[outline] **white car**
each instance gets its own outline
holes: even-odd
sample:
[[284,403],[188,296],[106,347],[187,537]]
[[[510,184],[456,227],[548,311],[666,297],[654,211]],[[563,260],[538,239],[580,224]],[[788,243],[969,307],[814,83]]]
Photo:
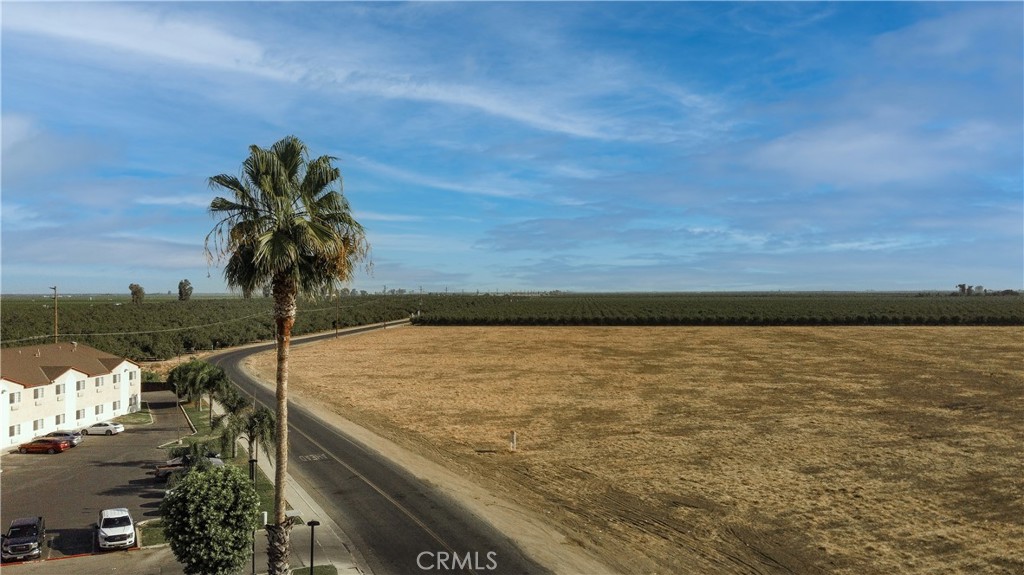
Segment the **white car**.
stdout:
[[135,546],[136,538],[134,523],[127,508],[115,508],[101,511],[97,525],[97,538],[100,549],[107,549],[130,548]]
[[123,425],[119,423],[109,422],[99,422],[81,430],[82,435],[88,435],[92,434],[99,435],[103,434],[107,435],[111,435],[123,432],[125,429]]

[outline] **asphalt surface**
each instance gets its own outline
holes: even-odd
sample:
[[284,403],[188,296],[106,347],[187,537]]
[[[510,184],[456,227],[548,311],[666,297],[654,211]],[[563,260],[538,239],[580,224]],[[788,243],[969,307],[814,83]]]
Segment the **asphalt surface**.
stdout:
[[[460,573],[531,574],[548,573],[546,569],[526,556],[505,536],[432,487],[423,483],[373,450],[330,426],[295,404],[289,403],[290,441],[289,474],[309,493],[317,497],[318,503],[354,544],[368,568],[375,574],[436,573]],[[274,348],[272,343],[219,354],[208,359],[225,369],[242,392],[255,396],[257,401],[274,409],[274,392],[249,378],[238,366],[247,356]],[[292,345],[303,345],[336,335],[327,334],[295,341]]]
[[51,559],[96,552],[94,527],[101,509],[127,507],[136,522],[159,517],[158,507],[163,496],[164,485],[149,474],[154,464],[167,460],[167,451],[158,447],[189,433],[189,428],[172,392],[146,392],[142,399],[149,403],[154,422],[147,425],[126,425],[126,432],[110,436],[87,435],[78,446],[59,454],[19,454],[15,448],[4,451],[0,476],[0,524],[4,530],[17,517],[43,515],[47,524],[47,544],[42,558]]

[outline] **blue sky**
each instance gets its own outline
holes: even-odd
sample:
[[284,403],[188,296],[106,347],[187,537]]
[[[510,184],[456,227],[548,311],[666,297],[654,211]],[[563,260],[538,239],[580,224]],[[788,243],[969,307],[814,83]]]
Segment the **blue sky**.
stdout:
[[312,153],[338,156],[347,196],[372,245],[374,268],[353,281],[357,289],[624,291],[950,289],[962,282],[1000,289],[1024,287],[1024,6],[1020,3],[150,3],[2,3],[2,292],[124,293],[134,281],[151,293],[172,290],[187,277],[199,292],[226,292],[220,269],[207,265],[202,240],[211,228],[209,175],[238,172],[250,144],[266,146],[291,133],[306,141]]

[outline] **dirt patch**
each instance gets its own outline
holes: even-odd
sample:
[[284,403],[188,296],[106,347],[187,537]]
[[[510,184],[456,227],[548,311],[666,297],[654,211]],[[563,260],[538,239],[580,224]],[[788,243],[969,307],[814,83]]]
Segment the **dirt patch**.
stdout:
[[[1024,335],[1022,328],[571,328],[406,327],[329,341],[293,350],[291,390],[542,514],[572,539],[622,573],[1022,573],[1024,569]],[[252,360],[253,370],[272,380],[274,355],[270,352]],[[517,431],[518,452],[508,452],[508,434]]]

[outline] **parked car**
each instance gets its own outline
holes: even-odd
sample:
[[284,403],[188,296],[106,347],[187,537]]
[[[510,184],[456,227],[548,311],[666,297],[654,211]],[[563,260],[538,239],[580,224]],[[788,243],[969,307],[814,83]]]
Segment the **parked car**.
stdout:
[[114,508],[101,511],[96,525],[98,542],[100,549],[130,548],[135,546],[136,538],[134,523],[127,508]]
[[3,561],[18,560],[41,557],[45,534],[45,523],[43,517],[26,517],[15,519],[11,524],[7,533],[2,536],[2,545],[0,545],[0,555]]
[[19,446],[18,451],[23,454],[28,453],[45,453],[52,454],[62,452],[71,448],[70,444],[66,440],[55,438],[39,438]]
[[[157,464],[153,473],[158,479],[167,479],[173,473],[177,471],[182,471],[190,469],[196,463],[189,457],[181,457],[169,460],[164,464]],[[209,462],[211,467],[222,467],[224,464],[223,460],[215,457],[205,457]]]
[[98,434],[111,435],[123,432],[125,429],[123,425],[119,423],[109,422],[100,422],[92,425],[81,430],[82,435]]
[[83,437],[81,432],[75,431],[64,431],[58,430],[46,434],[42,438],[54,438],[67,440],[71,447],[74,447],[81,443]]

